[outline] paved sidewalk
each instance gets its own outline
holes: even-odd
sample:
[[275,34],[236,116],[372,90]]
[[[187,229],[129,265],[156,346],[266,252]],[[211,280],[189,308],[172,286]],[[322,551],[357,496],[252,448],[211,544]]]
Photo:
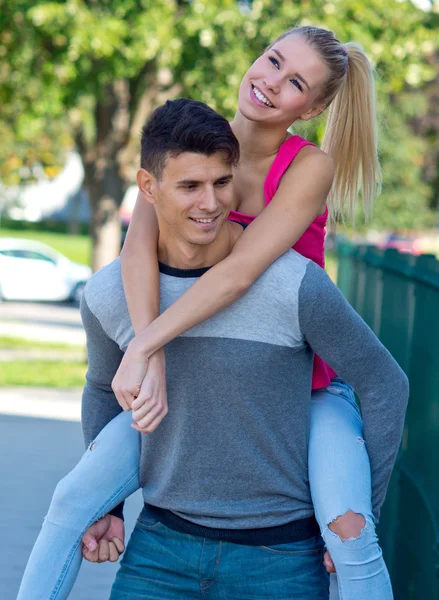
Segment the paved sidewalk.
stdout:
[[78,346],[85,346],[85,334],[82,324],[78,305],[71,304],[51,303],[11,302],[2,302],[0,313],[0,336],[15,337],[39,341],[56,342]]
[[82,388],[68,388],[64,389],[37,387],[4,387],[0,389],[0,414],[63,420],[66,421],[80,421],[81,403]]
[[[79,422],[80,390],[62,390],[27,388],[3,388],[0,392],[0,480],[2,484],[0,499],[1,526],[0,595],[1,600],[15,600],[22,574],[33,544],[37,536],[56,484],[77,462],[83,451],[83,441]],[[96,565],[84,562],[80,575],[71,596],[71,600],[107,600],[118,564]],[[141,495],[139,491],[128,500],[125,512],[126,518],[127,540],[141,507]],[[31,413],[45,414],[45,418],[34,416],[30,418]]]

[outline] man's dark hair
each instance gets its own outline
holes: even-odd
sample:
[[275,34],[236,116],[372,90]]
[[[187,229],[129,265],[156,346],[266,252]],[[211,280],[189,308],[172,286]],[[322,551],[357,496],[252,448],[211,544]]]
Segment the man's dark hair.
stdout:
[[169,100],[154,111],[142,129],[141,144],[141,168],[151,172],[159,181],[169,156],[175,157],[182,153],[187,152],[202,154],[208,156],[221,152],[225,154],[227,162],[231,165],[236,165],[239,159],[239,143],[226,119],[202,102],[183,98],[175,100]]

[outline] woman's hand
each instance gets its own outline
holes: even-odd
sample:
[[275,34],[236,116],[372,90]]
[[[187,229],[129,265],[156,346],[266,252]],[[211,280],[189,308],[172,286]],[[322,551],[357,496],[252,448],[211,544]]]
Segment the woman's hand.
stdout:
[[151,355],[149,360],[147,373],[142,383],[139,395],[132,403],[132,415],[137,424],[132,424],[132,427],[141,433],[148,433],[154,431],[167,414],[168,410],[166,382],[165,354],[163,348]]
[[115,376],[112,382],[112,388],[116,396],[118,402],[124,411],[130,411],[133,401],[139,396],[142,384],[148,369],[148,358],[135,337],[129,344]]

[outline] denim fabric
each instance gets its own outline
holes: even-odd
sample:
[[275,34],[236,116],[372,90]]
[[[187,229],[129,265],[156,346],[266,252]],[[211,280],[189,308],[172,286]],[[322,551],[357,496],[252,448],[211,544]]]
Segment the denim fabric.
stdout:
[[49,510],[31,554],[22,580],[17,600],[63,600],[67,598],[77,577],[82,559],[82,537],[90,525],[107,513],[139,488],[139,471],[140,451],[139,434],[130,425],[133,421],[130,413],[122,412],[106,426],[89,447],[76,467],[57,484]]
[[246,546],[198,537],[173,531],[162,525],[145,508],[141,514],[131,537],[113,586],[110,600],[172,600],[192,599],[205,600],[328,600],[329,579],[322,564],[323,544],[320,536],[303,541],[273,546]]
[[[325,543],[337,569],[337,577],[331,575],[331,600],[392,600],[393,596],[389,576],[378,542],[372,513],[370,464],[362,429],[362,420],[352,387],[340,378],[335,378],[327,388],[316,391],[312,394],[309,452],[309,475],[311,491],[315,512]],[[327,525],[350,510],[364,516],[366,525],[357,539],[342,541]]]

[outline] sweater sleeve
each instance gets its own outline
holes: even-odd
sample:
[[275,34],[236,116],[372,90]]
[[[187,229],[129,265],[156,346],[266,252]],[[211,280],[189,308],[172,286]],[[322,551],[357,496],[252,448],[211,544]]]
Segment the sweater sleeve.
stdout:
[[367,325],[350,305],[324,271],[314,264],[309,263],[299,291],[299,318],[301,330],[307,344],[342,377],[353,386],[360,400],[363,419],[363,430],[371,466],[372,484],[372,507],[375,518],[378,522],[381,507],[384,501],[388,484],[400,445],[409,393],[408,379],[391,355]]
[[[115,342],[107,336],[98,320],[89,307],[83,294],[80,310],[86,334],[88,361],[88,370],[86,376],[86,382],[82,396],[82,425],[84,440],[87,448],[103,428],[116,416],[123,410],[120,406],[111,387],[112,381],[123,357],[123,353]],[[110,513],[123,519],[123,503],[113,509]]]

